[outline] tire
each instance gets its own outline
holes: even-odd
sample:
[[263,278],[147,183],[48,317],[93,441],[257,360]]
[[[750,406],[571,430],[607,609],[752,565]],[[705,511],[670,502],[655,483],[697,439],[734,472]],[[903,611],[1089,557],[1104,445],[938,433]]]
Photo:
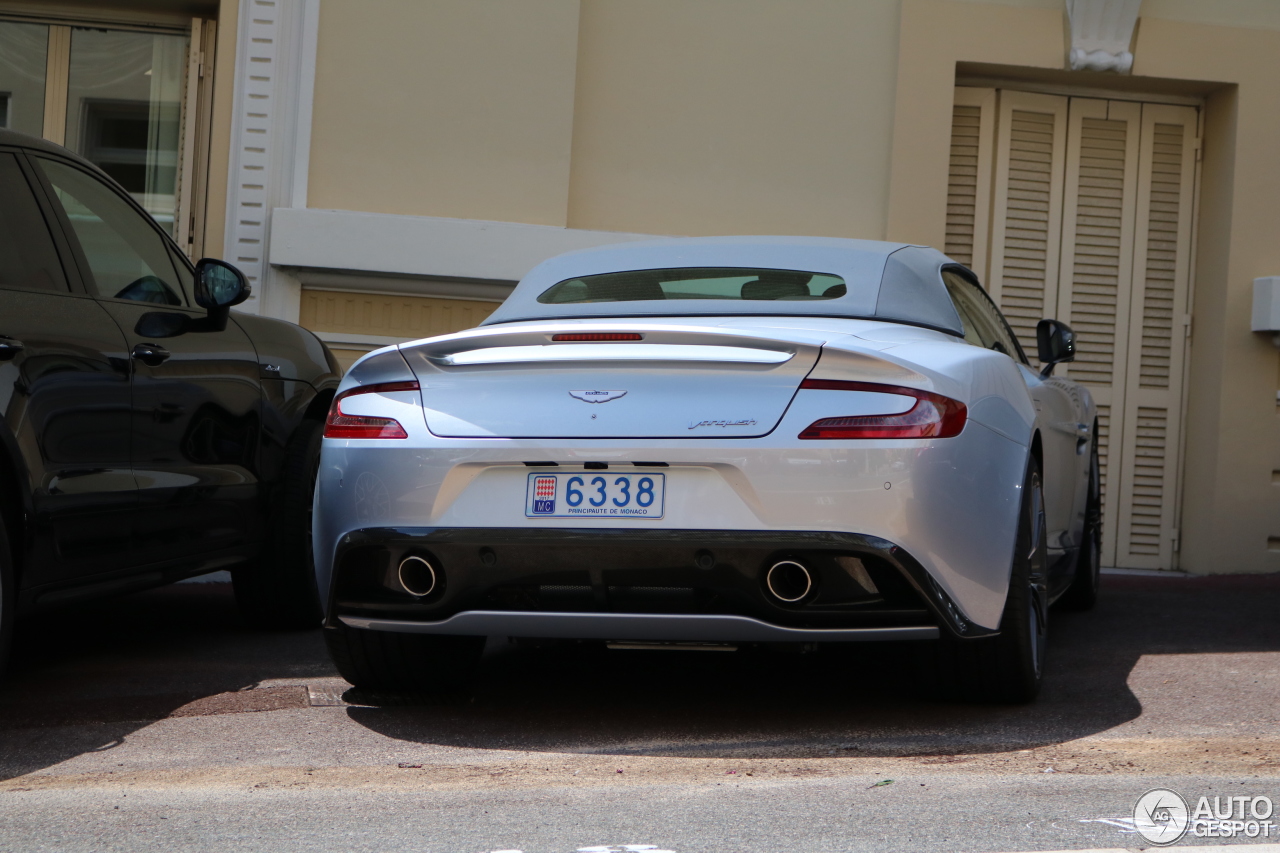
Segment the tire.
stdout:
[[16,596],[15,573],[7,530],[4,521],[0,518],[0,675],[5,671],[11,649],[16,611]]
[[320,627],[322,616],[322,606],[315,576],[311,539],[313,502],[324,425],[317,421],[305,419],[295,432],[286,448],[281,482],[274,495],[269,515],[267,536],[262,557],[232,571],[236,601],[244,617],[255,626],[269,628],[300,629]]
[[1038,462],[1032,457],[1024,479],[1023,498],[1007,596],[997,636],[968,639],[945,636],[925,651],[924,675],[928,692],[948,698],[971,702],[1024,703],[1034,700],[1042,684],[1047,634],[1047,576],[1046,533],[1042,485]]
[[411,634],[357,629],[340,624],[323,630],[331,658],[342,676],[359,689],[422,693],[437,692],[458,685],[474,670],[484,649],[485,637],[471,636]]
[[1083,534],[1074,579],[1060,600],[1061,605],[1067,609],[1083,611],[1091,609],[1096,605],[1100,588],[1102,529],[1100,483],[1100,466],[1095,424],[1091,453],[1090,469]]

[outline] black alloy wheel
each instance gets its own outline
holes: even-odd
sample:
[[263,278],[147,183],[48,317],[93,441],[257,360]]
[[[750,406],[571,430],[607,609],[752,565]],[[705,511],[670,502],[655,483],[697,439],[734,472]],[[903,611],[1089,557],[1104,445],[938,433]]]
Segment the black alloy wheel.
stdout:
[[350,627],[339,622],[336,626],[325,628],[323,633],[330,656],[342,677],[359,689],[415,693],[437,693],[459,686],[479,663],[487,639],[481,636],[436,635],[378,631]]
[[0,674],[5,670],[12,642],[15,613],[15,575],[10,541],[4,520],[0,517]]
[[1101,584],[1102,514],[1100,484],[1100,465],[1096,423],[1095,422],[1091,447],[1090,469],[1083,532],[1075,573],[1072,583],[1060,600],[1063,607],[1082,611],[1092,609],[1097,601]]
[[937,641],[925,645],[922,657],[921,686],[928,695],[970,702],[1015,704],[1033,701],[1042,685],[1047,643],[1047,536],[1042,483],[1038,461],[1033,456],[1028,462],[1022,493],[1022,502],[1007,595],[997,636],[968,639],[945,635]]

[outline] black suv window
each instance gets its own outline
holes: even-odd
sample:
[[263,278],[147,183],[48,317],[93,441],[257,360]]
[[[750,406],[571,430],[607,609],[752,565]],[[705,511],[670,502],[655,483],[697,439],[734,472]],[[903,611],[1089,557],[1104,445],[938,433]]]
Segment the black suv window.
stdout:
[[963,323],[965,340],[972,344],[1004,353],[1018,361],[1026,362],[1024,355],[1007,323],[987,294],[975,283],[956,271],[947,269],[942,271],[944,282]]
[[7,153],[0,153],[0,233],[0,288],[10,289],[67,292],[67,285],[55,246],[39,207],[15,156]]
[[168,305],[182,305],[181,286],[163,238],[149,218],[137,211],[104,182],[79,169],[55,160],[38,158],[37,162],[48,178],[78,240],[91,272],[91,290],[96,288],[97,296]]

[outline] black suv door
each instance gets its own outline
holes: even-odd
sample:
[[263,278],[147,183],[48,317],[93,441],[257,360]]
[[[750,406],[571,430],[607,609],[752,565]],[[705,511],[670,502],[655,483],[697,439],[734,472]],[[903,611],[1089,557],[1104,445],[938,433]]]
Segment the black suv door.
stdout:
[[33,521],[22,583],[26,587],[124,568],[130,561],[130,531],[138,497],[130,461],[130,366],[124,337],[115,322],[95,299],[73,291],[59,259],[58,244],[65,246],[56,227],[51,230],[37,202],[34,177],[17,151],[0,150],[0,409],[4,421],[0,434],[7,461],[25,481]]
[[140,507],[134,530],[135,559],[142,564],[200,555],[202,567],[240,555],[256,535],[254,510],[258,493],[257,460],[261,390],[258,360],[250,339],[232,319],[222,329],[212,328],[192,302],[192,271],[151,219],[123,193],[93,173],[69,162],[38,154],[32,158],[58,211],[86,287],[123,330],[133,360],[132,470],[137,481]]

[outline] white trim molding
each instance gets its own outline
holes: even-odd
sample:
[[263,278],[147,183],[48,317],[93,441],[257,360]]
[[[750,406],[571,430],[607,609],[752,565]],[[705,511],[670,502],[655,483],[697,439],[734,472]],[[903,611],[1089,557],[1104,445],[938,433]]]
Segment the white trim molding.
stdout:
[[251,282],[255,293],[241,310],[297,320],[298,286],[288,275],[271,269],[266,263],[271,231],[270,212],[279,205],[305,206],[320,0],[240,0],[233,100],[232,146],[229,171],[224,257],[241,268]]
[[517,223],[370,213],[353,211],[279,208],[273,211],[269,263],[278,267],[340,270],[380,274],[516,282],[541,261],[565,252],[616,243],[654,239],[654,235],[574,229]]
[[1070,70],[1112,71],[1125,74],[1131,70],[1134,59],[1130,47],[1142,0],[1066,0],[1066,9],[1070,24],[1071,44],[1069,55]]

